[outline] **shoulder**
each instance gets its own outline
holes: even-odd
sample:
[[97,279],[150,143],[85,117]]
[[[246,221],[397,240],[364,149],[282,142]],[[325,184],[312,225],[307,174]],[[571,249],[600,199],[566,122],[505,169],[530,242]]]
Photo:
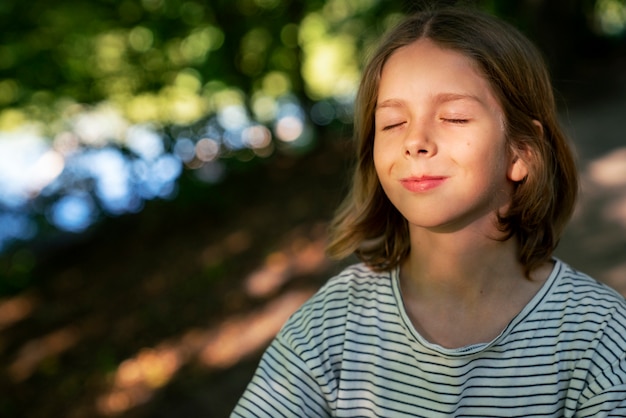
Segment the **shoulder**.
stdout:
[[375,272],[362,263],[349,266],[337,275],[328,280],[329,281],[294,314],[295,318],[306,316],[310,317],[316,314],[328,314],[334,311],[340,311],[348,308],[349,304],[357,300],[364,300],[380,294],[387,294],[391,295],[391,281],[389,272]]
[[554,284],[554,288],[552,294],[554,300],[564,302],[566,307],[575,307],[579,313],[587,312],[591,313],[595,312],[599,314],[612,312],[625,314],[626,308],[626,301],[624,297],[615,290],[584,273],[574,269],[569,265],[563,262],[558,262],[555,268],[557,276]]
[[626,299],[615,290],[593,278],[561,262],[556,265],[559,270],[550,295],[543,308],[553,320],[557,320],[562,331],[571,338],[576,338],[579,343],[585,343],[593,350],[612,353],[615,358],[623,357],[626,344]]
[[626,300],[620,293],[595,279],[562,263],[553,291],[554,301],[561,304],[564,313],[560,320],[563,338],[570,338],[570,346],[582,361],[578,361],[574,375],[585,379],[585,386],[581,387],[579,400],[588,401],[585,407],[591,410],[601,404],[614,405],[623,401],[623,393],[626,383]]
[[[359,299],[380,293],[386,294],[391,292],[391,272],[375,272],[363,263],[358,263],[350,266],[346,268],[340,273],[329,280],[317,293],[311,300],[312,305],[323,301],[325,305],[331,301],[335,301],[340,305],[352,299]],[[329,305],[334,305],[337,303],[332,303]]]

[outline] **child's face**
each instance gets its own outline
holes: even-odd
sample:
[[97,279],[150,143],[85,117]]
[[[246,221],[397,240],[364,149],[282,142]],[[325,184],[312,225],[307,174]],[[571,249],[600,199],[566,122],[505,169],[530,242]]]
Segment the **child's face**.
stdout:
[[382,71],[375,117],[374,163],[383,188],[392,203],[412,225],[442,231],[451,231],[486,220],[493,226],[493,212],[508,205],[513,181],[520,181],[527,174],[523,162],[507,152],[503,112],[487,81],[476,69],[472,61],[461,53],[439,47],[430,40],[422,39],[398,50],[389,58]]

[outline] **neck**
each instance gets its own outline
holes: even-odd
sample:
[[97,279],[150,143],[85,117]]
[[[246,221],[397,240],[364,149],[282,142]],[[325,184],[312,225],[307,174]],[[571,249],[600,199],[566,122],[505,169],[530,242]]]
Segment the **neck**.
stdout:
[[517,242],[513,239],[503,241],[488,236],[483,232],[470,229],[444,234],[417,228],[413,228],[410,232],[412,249],[409,256],[402,267],[404,281],[420,295],[431,300],[448,301],[452,303],[469,304],[478,303],[490,294],[507,292],[513,282],[524,278],[523,268],[517,259]]
[[451,348],[492,341],[529,302],[539,290],[551,271],[550,262],[533,271],[530,279],[526,277],[522,266],[517,259],[517,243],[515,239],[499,240],[475,229],[468,228],[450,233],[435,233],[429,230],[412,227],[410,234],[412,251],[401,267],[400,283],[403,302],[408,316],[418,332],[426,339],[442,346]]

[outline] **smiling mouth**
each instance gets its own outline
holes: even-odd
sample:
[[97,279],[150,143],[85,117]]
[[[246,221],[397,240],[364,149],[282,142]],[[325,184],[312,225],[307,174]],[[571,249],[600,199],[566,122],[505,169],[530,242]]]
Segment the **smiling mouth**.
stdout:
[[412,192],[423,192],[431,190],[438,187],[446,181],[448,177],[442,176],[423,176],[421,177],[413,177],[402,179],[401,178],[400,182],[404,188]]

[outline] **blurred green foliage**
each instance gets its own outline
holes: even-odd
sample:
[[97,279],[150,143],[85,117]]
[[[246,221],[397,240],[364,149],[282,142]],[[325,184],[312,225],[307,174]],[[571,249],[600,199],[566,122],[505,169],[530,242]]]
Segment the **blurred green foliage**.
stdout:
[[[225,103],[244,100],[263,120],[263,99],[291,94],[311,100],[349,94],[358,78],[362,53],[398,15],[435,3],[455,3],[450,1],[320,0],[306,2],[291,0],[217,0],[209,2],[185,0],[37,0],[29,2],[5,0],[0,3],[0,103],[4,110],[0,115],[0,128],[7,129],[29,120],[45,122],[51,134],[62,130],[62,117],[76,110],[76,104],[113,103],[132,122],[154,121],[169,124],[188,124],[212,114]],[[626,3],[622,0],[521,0],[513,1],[481,0],[474,3],[515,23],[536,39],[558,71],[575,62],[574,56],[594,50],[588,46],[597,38],[623,37],[626,18]]]
[[0,38],[0,105],[13,108],[13,112],[3,112],[1,127],[8,128],[26,120],[57,121],[59,116],[72,111],[72,105],[108,101],[119,107],[132,122],[156,121],[166,123],[187,124],[206,116],[225,103],[253,97],[256,93],[274,97],[290,93],[301,95],[306,91],[315,97],[330,95],[333,82],[324,85],[333,72],[316,73],[315,55],[334,53],[320,50],[321,41],[334,44],[343,61],[337,71],[352,71],[351,77],[356,78],[356,49],[379,18],[398,10],[386,2],[341,0],[304,2],[294,1],[248,0],[202,2],[179,0],[134,0],[112,1],[41,0],[29,3],[7,0],[0,5],[0,22],[3,28]]

